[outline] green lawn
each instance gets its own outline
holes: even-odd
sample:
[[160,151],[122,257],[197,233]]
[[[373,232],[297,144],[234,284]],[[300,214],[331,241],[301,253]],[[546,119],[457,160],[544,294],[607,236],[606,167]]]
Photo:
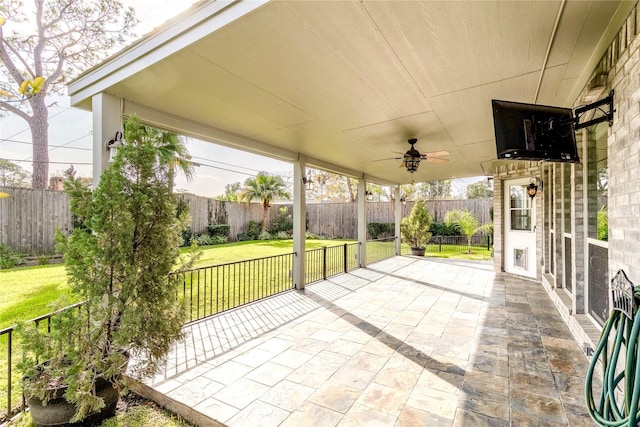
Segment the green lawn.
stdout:
[[[51,304],[62,296],[66,298],[69,304],[77,301],[68,289],[66,278],[66,272],[63,264],[56,264],[31,267],[22,267],[4,270],[0,270],[0,293],[3,297],[0,301],[0,330],[12,325],[17,322],[34,318],[52,311]],[[202,254],[194,266],[201,267],[284,254],[292,253],[292,240],[271,240],[269,241],[255,241],[237,242],[220,245],[202,247]],[[307,250],[353,242],[345,240],[307,240],[306,245]]]
[[3,297],[0,301],[0,329],[10,326],[20,320],[27,320],[52,311],[50,304],[55,301],[61,296],[68,296],[72,301],[66,279],[66,272],[63,264],[30,267],[24,267],[5,270],[0,270],[0,293]]
[[447,248],[443,246],[442,251],[429,251],[425,252],[425,256],[429,257],[444,258],[453,258],[471,260],[491,260],[491,251],[484,248],[473,247],[471,254],[467,253],[466,249],[462,250],[455,248]]
[[[194,266],[198,267],[216,265],[226,263],[266,257],[291,253],[293,252],[293,240],[268,240],[266,241],[252,241],[236,242],[220,245],[202,247],[202,254]],[[306,249],[309,250],[320,248],[324,246],[335,246],[347,243],[355,243],[351,240],[306,240]]]
[[[205,250],[202,257],[195,265],[201,269],[180,274],[180,297],[185,304],[188,321],[192,321],[272,295],[293,288],[293,280],[290,273],[293,267],[292,241],[243,242],[211,247]],[[343,257],[344,245],[348,244],[348,258],[354,250],[354,242],[341,240],[321,241],[307,241],[306,274],[306,284],[324,278],[322,246],[329,248],[326,255],[328,268],[325,274],[330,275],[344,271]],[[347,268],[355,268],[357,261],[352,259]]]

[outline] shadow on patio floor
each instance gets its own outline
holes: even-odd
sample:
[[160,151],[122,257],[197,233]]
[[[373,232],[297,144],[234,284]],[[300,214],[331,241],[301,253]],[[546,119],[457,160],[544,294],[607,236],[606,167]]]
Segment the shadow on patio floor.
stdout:
[[184,415],[203,425],[272,426],[379,425],[383,426],[556,425],[592,425],[584,406],[583,381],[588,363],[540,284],[494,273],[491,263],[397,257],[308,286],[305,291],[292,291],[186,326],[187,338],[172,352],[165,371],[147,383],[157,397],[162,392],[165,405],[187,411]]

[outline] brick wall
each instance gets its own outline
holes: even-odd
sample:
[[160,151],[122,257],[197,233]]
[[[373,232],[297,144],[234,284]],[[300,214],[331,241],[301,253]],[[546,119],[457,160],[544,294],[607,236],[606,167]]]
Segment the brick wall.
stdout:
[[609,219],[609,278],[613,276],[618,269],[624,269],[633,281],[640,283],[640,37],[630,37],[638,33],[638,13],[634,10],[627,23],[626,37],[619,36],[613,45],[615,50],[612,54],[615,63],[608,76],[611,87],[615,90],[615,106],[614,125],[609,129],[608,148],[608,162],[609,170],[608,193]]

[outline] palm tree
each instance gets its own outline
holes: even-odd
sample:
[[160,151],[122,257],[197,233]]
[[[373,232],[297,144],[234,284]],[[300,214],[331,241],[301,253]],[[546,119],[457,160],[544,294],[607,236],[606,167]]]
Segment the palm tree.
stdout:
[[270,202],[275,199],[282,198],[290,199],[290,194],[285,189],[286,185],[281,177],[276,175],[271,175],[265,172],[259,172],[255,178],[248,178],[244,183],[244,187],[238,196],[238,201],[245,202],[250,202],[255,199],[260,200],[263,208],[263,217],[261,233],[265,232],[267,228],[268,216],[269,208],[271,207]]
[[485,224],[480,226],[475,216],[467,210],[451,210],[445,216],[445,223],[448,225],[452,225],[460,232],[468,238],[468,246],[467,253],[471,254],[471,240],[474,235],[479,232],[490,231],[494,224]]
[[174,179],[176,170],[181,171],[185,176],[188,182],[192,180],[194,173],[194,165],[188,152],[184,139],[173,133],[147,126],[143,126],[144,132],[148,138],[151,138],[156,141],[159,159],[162,163],[170,166],[169,173],[169,181],[170,189],[173,190]]

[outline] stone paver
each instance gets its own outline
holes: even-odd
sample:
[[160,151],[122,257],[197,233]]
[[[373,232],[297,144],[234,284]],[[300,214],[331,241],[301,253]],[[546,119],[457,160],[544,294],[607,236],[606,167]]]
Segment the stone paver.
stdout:
[[291,291],[185,327],[188,338],[177,346],[169,357],[166,370],[147,383],[150,387],[216,421],[229,426],[425,426],[592,425],[584,405],[583,384],[588,362],[539,283],[495,273],[491,263],[406,257],[396,257],[307,287],[306,291]]

